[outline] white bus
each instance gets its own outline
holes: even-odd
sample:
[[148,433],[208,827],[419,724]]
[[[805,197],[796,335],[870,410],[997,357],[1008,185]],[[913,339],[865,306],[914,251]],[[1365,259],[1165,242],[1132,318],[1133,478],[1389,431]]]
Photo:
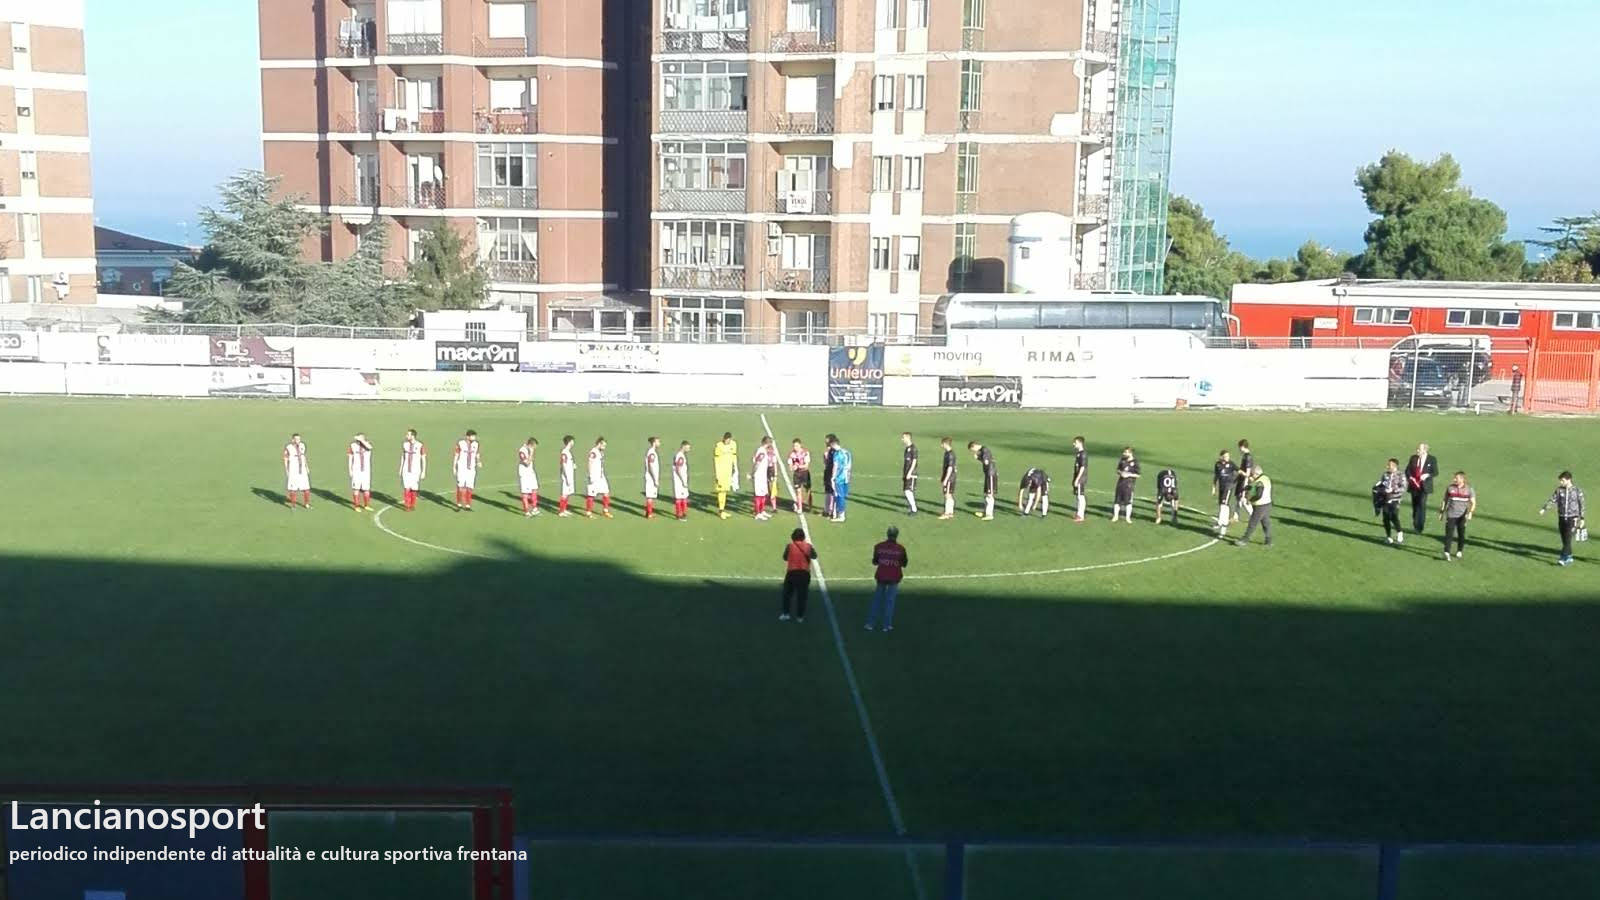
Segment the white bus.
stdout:
[[935,336],[942,335],[947,346],[972,349],[1086,345],[1142,347],[1189,346],[1209,338],[1228,337],[1235,319],[1224,311],[1221,302],[1211,297],[1180,295],[1151,296],[1117,292],[1074,291],[1051,296],[1021,293],[961,293],[943,296],[935,306],[932,323]]

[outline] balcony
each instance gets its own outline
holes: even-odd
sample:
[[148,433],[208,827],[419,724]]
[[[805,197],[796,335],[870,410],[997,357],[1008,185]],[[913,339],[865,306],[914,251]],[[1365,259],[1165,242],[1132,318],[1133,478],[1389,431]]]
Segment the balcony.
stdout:
[[506,260],[490,259],[485,263],[491,281],[530,284],[539,283],[539,266],[537,260]]
[[376,23],[373,19],[347,18],[338,21],[330,48],[331,55],[341,58],[369,58],[376,54],[378,43],[376,37]]
[[748,133],[748,113],[744,110],[661,110],[659,129],[662,133],[684,134],[718,134],[741,135]]
[[538,187],[480,187],[476,190],[475,195],[476,205],[481,208],[500,209],[539,209]]
[[381,120],[379,113],[375,109],[362,112],[348,113],[341,113],[335,117],[334,128],[335,133],[348,134],[356,133],[363,134],[371,134],[378,131]]
[[1117,33],[1106,31],[1094,31],[1089,37],[1085,44],[1084,51],[1115,57],[1117,56],[1119,47],[1119,37]]
[[473,56],[483,58],[519,58],[537,56],[535,36],[530,35],[524,38],[494,38],[488,39],[475,37],[473,43]]
[[659,195],[658,210],[668,212],[732,213],[749,211],[746,189],[699,189],[663,188]]
[[389,187],[384,190],[384,205],[399,208],[428,209],[443,209],[446,205],[446,192],[444,182],[434,182],[401,187]]
[[1085,135],[1100,136],[1111,136],[1114,125],[1114,113],[1091,113],[1083,116],[1083,123],[1082,130]]
[[963,27],[962,34],[962,49],[966,51],[983,51],[985,46],[984,29],[980,27]]
[[538,109],[516,110],[499,110],[477,109],[474,113],[474,131],[480,134],[534,134],[538,132]]
[[831,109],[808,113],[772,113],[770,121],[773,133],[789,135],[830,135],[835,132],[836,124],[835,112]]
[[831,272],[826,269],[793,269],[773,267],[766,273],[766,291],[782,293],[831,293]]
[[405,56],[438,55],[443,54],[443,35],[438,33],[410,33],[406,34],[390,34],[387,39],[387,51],[388,55]]
[[833,191],[826,189],[796,190],[776,189],[771,197],[770,210],[774,213],[796,215],[831,215],[834,210]]
[[744,53],[749,51],[748,29],[693,30],[679,29],[668,26],[657,35],[656,47],[658,52],[669,53]]
[[357,206],[370,207],[378,204],[379,192],[376,183],[364,183],[353,186],[340,187],[335,194],[334,198],[337,204],[343,206]]
[[1078,203],[1076,213],[1081,218],[1091,218],[1099,220],[1105,220],[1109,214],[1110,208],[1109,195],[1103,194],[1091,194],[1081,198]]
[[802,54],[831,53],[837,49],[836,33],[832,27],[815,30],[778,32],[772,35],[769,44],[769,52]]
[[383,131],[390,133],[415,133],[436,134],[441,133],[445,130],[444,114],[443,110],[427,110],[385,109],[383,113]]
[[969,132],[978,130],[981,124],[981,111],[977,110],[963,110],[958,112],[958,120],[957,124],[959,132]]
[[745,268],[715,268],[698,266],[665,266],[658,269],[658,286],[665,289],[740,292],[746,290],[747,275]]
[[1093,291],[1106,290],[1107,281],[1106,274],[1104,271],[1091,273],[1077,273],[1074,277],[1074,288],[1080,290],[1089,290]]

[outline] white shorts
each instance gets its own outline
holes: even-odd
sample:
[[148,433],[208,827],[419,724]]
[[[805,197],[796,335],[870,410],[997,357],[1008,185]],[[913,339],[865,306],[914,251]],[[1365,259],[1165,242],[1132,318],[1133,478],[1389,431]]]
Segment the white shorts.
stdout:
[[350,485],[352,490],[365,492],[371,490],[371,475],[370,470],[363,473],[352,473],[350,479]]
[[600,479],[591,479],[588,484],[586,496],[590,497],[608,495],[610,494],[609,485],[606,479],[602,478]]
[[536,472],[529,470],[519,470],[519,483],[520,493],[525,494],[537,493],[538,489],[538,481]]
[[574,478],[563,473],[560,483],[560,495],[563,497],[571,496],[575,491]]
[[659,494],[659,484],[657,480],[647,478],[644,481],[643,492],[643,496],[647,499],[653,500],[658,498]]
[[674,482],[674,500],[687,500],[690,498],[689,489],[687,485]]
[[765,496],[769,494],[769,479],[759,475],[754,477],[753,482],[753,494],[757,496]]
[[401,472],[403,490],[415,491],[420,489],[420,484],[421,476],[419,472]]
[[477,469],[460,469],[456,471],[456,478],[457,486],[470,489],[475,487]]
[[310,490],[308,473],[300,473],[286,475],[286,490],[290,492],[302,492]]

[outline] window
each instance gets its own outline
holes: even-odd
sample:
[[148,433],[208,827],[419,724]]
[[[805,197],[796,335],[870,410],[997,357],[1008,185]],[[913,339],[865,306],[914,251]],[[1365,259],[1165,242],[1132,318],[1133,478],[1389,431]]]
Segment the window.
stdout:
[[906,191],[921,191],[923,187],[923,158],[919,156],[904,156],[901,161],[902,175],[902,189]]
[[442,34],[442,16],[440,0],[388,0],[387,32],[392,35],[426,34],[431,35]]
[[784,309],[781,314],[780,325],[780,340],[787,343],[818,343],[827,341],[828,317],[828,310],[796,309]]
[[892,264],[891,255],[891,237],[873,237],[871,241],[871,268],[875,271],[890,271]]
[[808,271],[813,270],[813,261],[815,254],[817,235],[804,233],[785,233],[780,238],[780,265],[781,269]]
[[[26,277],[26,298],[28,303],[39,303],[43,302],[43,276],[37,275],[32,275]],[[136,292],[140,286],[136,282],[134,289]]]
[[978,174],[978,145],[973,142],[963,142],[958,145],[957,168],[957,192],[966,194],[977,193],[979,181]]
[[1084,324],[1084,304],[1069,302],[1049,302],[1040,304],[1040,328],[1082,328]]
[[914,236],[902,236],[900,240],[900,272],[919,272],[921,267],[920,237]]
[[1554,328],[1561,330],[1600,330],[1600,313],[1588,312],[1557,312],[1554,316]]
[[489,14],[488,25],[490,38],[526,38],[526,4],[520,3],[493,2],[488,5]]
[[442,93],[441,80],[436,78],[422,79],[408,79],[404,77],[397,77],[395,83],[395,96],[398,107],[409,110],[439,110],[439,99]]
[[479,258],[493,262],[532,262],[537,260],[538,219],[496,218],[478,219]]
[[747,145],[742,142],[668,142],[662,144],[662,186],[669,190],[744,190],[746,185],[746,159]]
[[745,263],[746,224],[740,222],[690,220],[661,223],[661,264],[665,267],[743,268]]
[[926,28],[928,24],[928,0],[906,0],[906,23],[908,28]]
[[666,340],[696,342],[740,342],[743,338],[745,310],[743,300],[736,298],[665,297],[662,302],[663,310],[663,334]]
[[921,110],[925,108],[926,75],[907,75],[905,81],[905,110]]
[[872,192],[887,192],[893,190],[893,158],[889,156],[873,156],[873,163]]
[[874,76],[874,110],[879,111],[894,110],[895,90],[895,76],[886,74]]
[[967,290],[972,277],[977,249],[976,223],[965,222],[956,224],[954,228],[954,249],[951,270],[954,277],[952,288],[957,291]]
[[668,30],[699,31],[732,30],[747,28],[748,6],[747,0],[664,0],[665,23]]
[[530,88],[533,83],[532,79],[494,79],[490,81],[489,90],[490,107],[494,111],[520,112],[531,107],[530,98]]
[[1520,310],[1494,310],[1476,309],[1466,310],[1456,309],[1447,311],[1446,325],[1450,327],[1489,327],[1514,328],[1520,324]]
[[969,112],[981,109],[982,72],[982,65],[981,61],[964,58],[961,62],[960,77],[960,103],[959,110],[963,112]]
[[31,116],[34,100],[32,88],[18,87],[14,92],[17,115],[24,117]]
[[1413,311],[1409,308],[1382,308],[1358,307],[1353,312],[1353,320],[1355,324],[1406,325],[1410,323]]
[[[748,62],[709,61],[705,62],[675,62],[663,64],[662,104],[664,110],[699,111],[745,111],[748,107]],[[812,102],[815,103],[815,79],[812,79]],[[788,95],[793,98],[792,85]]]
[[908,339],[915,337],[918,331],[918,316],[914,313],[897,313],[896,332],[897,336]]
[[823,5],[821,0],[789,0],[787,12],[787,30],[791,32],[820,32],[822,28]]
[[1114,328],[1119,329],[1129,327],[1128,303],[1090,303],[1085,306],[1085,327],[1092,328]]
[[476,145],[476,186],[479,205],[496,208],[536,208],[538,181],[538,145],[529,143],[489,143]]
[[886,337],[890,335],[893,318],[892,314],[886,313],[870,313],[868,317],[868,335],[874,337]]
[[20,215],[21,221],[21,234],[25,242],[35,242],[40,240],[40,216],[36,213],[24,213]]
[[877,0],[877,28],[882,29],[891,29],[899,27],[899,6],[900,0]]
[[100,271],[100,282],[102,289],[112,292],[119,286],[122,280],[122,274],[119,269],[111,268],[105,268]]
[[377,154],[372,152],[362,152],[354,156],[356,202],[364,205],[376,202],[378,191],[378,173]]
[[33,179],[37,177],[37,155],[36,151],[30,150],[23,150],[19,152],[19,164],[20,174],[23,179]]
[[963,0],[963,28],[984,28],[984,10],[985,0]]

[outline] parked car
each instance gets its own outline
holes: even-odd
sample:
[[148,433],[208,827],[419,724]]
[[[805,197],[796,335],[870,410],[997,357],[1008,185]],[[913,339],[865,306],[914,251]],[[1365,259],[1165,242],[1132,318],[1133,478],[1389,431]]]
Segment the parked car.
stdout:
[[1457,404],[1461,388],[1461,380],[1448,372],[1439,362],[1425,356],[1395,354],[1391,359],[1389,386],[1389,403],[1391,407],[1431,405],[1446,408]]
[[1418,357],[1433,360],[1449,375],[1456,377],[1461,383],[1475,386],[1489,380],[1492,370],[1492,342],[1488,337],[1479,335],[1450,336],[1422,335],[1404,340],[1394,346],[1391,351],[1394,356]]

